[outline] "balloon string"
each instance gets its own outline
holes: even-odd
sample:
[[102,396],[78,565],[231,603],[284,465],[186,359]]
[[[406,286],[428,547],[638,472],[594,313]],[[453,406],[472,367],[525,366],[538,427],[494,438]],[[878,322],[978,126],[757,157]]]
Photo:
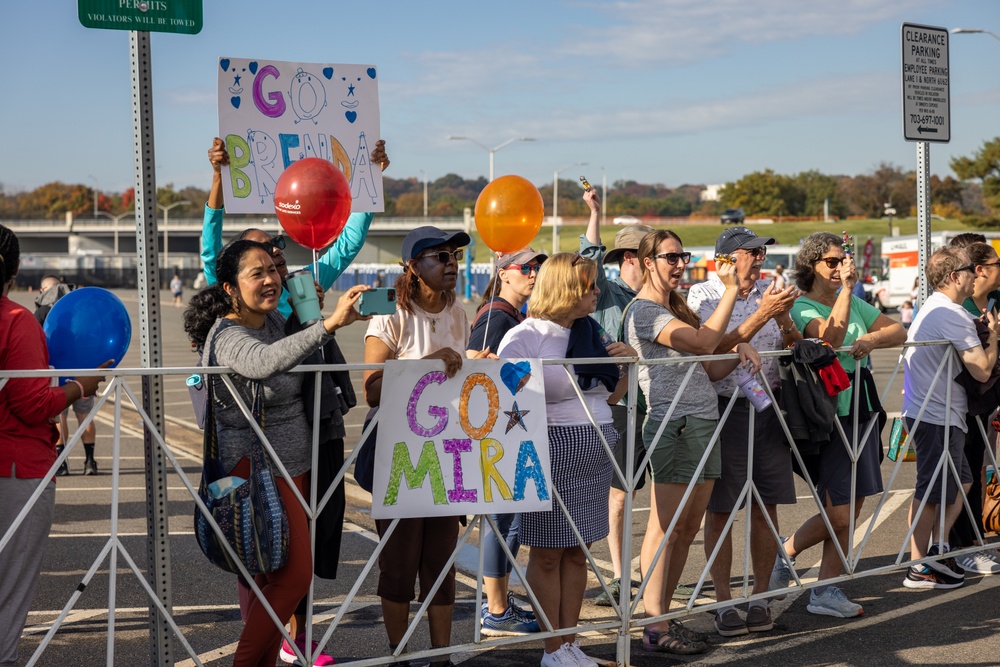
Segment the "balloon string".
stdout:
[[312,252],[313,256],[313,270],[314,280],[319,283],[319,278],[320,276],[319,272],[318,259],[318,251],[314,248]]
[[[491,295],[488,305],[486,324],[483,344],[485,350],[488,337],[490,319],[493,308],[493,301],[499,294],[499,282],[497,281],[498,259],[494,253],[490,253],[493,257],[492,277],[491,282],[497,286],[496,294]],[[494,354],[498,353],[495,349],[490,351]]]

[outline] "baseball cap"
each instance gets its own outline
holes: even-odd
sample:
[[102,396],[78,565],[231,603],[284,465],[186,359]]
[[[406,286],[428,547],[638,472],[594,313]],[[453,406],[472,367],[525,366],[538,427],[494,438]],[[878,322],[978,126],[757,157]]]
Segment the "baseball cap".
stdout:
[[547,259],[547,255],[533,251],[529,246],[523,249],[512,253],[505,253],[500,255],[497,260],[497,268],[501,269],[506,268],[511,265],[520,264],[518,265],[528,264],[534,262],[539,264],[543,262]]
[[656,231],[653,228],[645,225],[631,225],[618,231],[615,237],[615,248],[605,254],[604,263],[615,263],[619,262],[626,251],[636,252],[643,237],[650,232]]
[[402,262],[407,262],[419,255],[425,249],[452,243],[461,248],[472,243],[469,235],[462,231],[450,233],[433,226],[421,226],[411,231],[404,239],[402,246]]
[[751,230],[743,226],[728,228],[721,233],[715,244],[715,250],[716,254],[729,254],[738,249],[755,249],[765,245],[771,245],[777,241],[771,237],[759,237]]

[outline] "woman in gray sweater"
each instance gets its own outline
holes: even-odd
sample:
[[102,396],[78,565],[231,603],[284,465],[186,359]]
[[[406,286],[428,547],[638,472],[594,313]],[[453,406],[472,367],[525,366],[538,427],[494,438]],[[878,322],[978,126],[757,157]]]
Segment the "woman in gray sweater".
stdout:
[[[333,315],[290,336],[284,336],[285,320],[277,311],[281,282],[266,245],[241,239],[224,248],[216,263],[218,282],[197,295],[185,315],[185,328],[194,344],[203,348],[205,366],[227,366],[235,372],[230,377],[245,404],[250,405],[253,385],[261,383],[265,435],[301,494],[308,496],[308,474],[311,463],[311,432],[302,399],[303,374],[286,372],[322,345],[335,330],[362,318],[353,307],[366,286],[352,287],[339,301]],[[304,509],[283,477],[275,477],[289,521],[289,546],[285,565],[277,571],[258,576],[255,581],[278,617],[288,619],[307,592],[313,571],[308,522]],[[215,412],[221,461],[228,474],[249,478],[250,467],[248,458],[255,434],[220,376],[210,376],[215,396]],[[233,665],[275,665],[283,637],[257,599],[251,597]]]

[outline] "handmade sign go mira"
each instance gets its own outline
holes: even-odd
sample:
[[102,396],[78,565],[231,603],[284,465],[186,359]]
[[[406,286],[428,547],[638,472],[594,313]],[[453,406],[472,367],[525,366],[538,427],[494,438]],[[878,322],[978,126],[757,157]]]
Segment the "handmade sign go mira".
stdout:
[[273,194],[279,175],[293,162],[308,157],[327,159],[342,170],[351,185],[353,211],[382,212],[384,205],[381,167],[369,164],[370,153],[380,135],[377,69],[369,65],[299,63],[227,57],[218,61],[218,102],[220,135],[226,144],[230,159],[229,167],[223,167],[225,208],[228,213],[274,213]]
[[392,360],[385,364],[376,449],[372,510],[373,518],[398,518],[545,511],[552,508],[550,467],[542,363],[536,360],[467,360],[454,378],[446,378],[441,360]]

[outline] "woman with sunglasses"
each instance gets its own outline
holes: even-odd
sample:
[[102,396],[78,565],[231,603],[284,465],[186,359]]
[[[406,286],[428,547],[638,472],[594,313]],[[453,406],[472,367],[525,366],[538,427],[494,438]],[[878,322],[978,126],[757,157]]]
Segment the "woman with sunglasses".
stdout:
[[[431,225],[412,230],[405,238],[402,247],[403,272],[395,282],[397,311],[391,315],[374,315],[365,337],[365,364],[381,364],[391,359],[442,359],[447,377],[453,377],[461,367],[469,336],[468,319],[455,291],[463,248],[472,241],[465,232],[447,233]],[[401,519],[380,555],[378,590],[390,649],[394,651],[402,640],[408,625],[410,604],[415,597],[414,588],[419,574],[420,597],[423,601],[448,561],[457,543],[459,524],[458,516]],[[455,597],[455,569],[452,565],[428,607],[431,648],[442,648],[450,645],[452,617]],[[373,409],[381,403],[383,371],[365,371],[365,399]],[[392,521],[378,519],[376,525],[380,536],[384,535]],[[451,665],[450,659],[445,655],[434,658],[432,665]],[[470,354],[474,358],[485,357],[485,352]]]
[[[820,338],[837,348],[850,346],[850,351],[837,353],[838,359],[854,385],[856,365],[875,349],[901,345],[906,339],[906,329],[852,292],[859,279],[853,257],[845,252],[842,237],[828,232],[817,232],[804,239],[796,259],[795,278],[797,286],[803,293],[790,311],[794,323],[806,338]],[[845,555],[849,554],[848,536],[851,520],[850,508],[852,485],[854,481],[855,520],[860,513],[865,497],[882,493],[880,424],[875,424],[867,441],[859,444],[856,468],[851,464],[850,445],[842,440],[839,429],[835,428],[830,441],[822,447],[810,474],[838,542]],[[792,559],[807,548],[822,542],[823,549],[818,578],[822,580],[840,576],[843,562],[821,516],[817,514],[806,521],[784,544],[785,554]],[[863,613],[862,606],[849,600],[838,586],[824,585],[811,590],[807,610],[812,613],[843,618],[857,617]],[[862,391],[858,398],[858,434],[863,435],[872,419],[877,419],[881,408],[873,391]],[[854,433],[854,391],[852,386],[838,394],[838,417],[845,434]],[[787,586],[791,574],[779,551],[771,581],[772,588]]]
[[[641,563],[645,585],[643,600],[646,616],[655,617],[669,613],[671,598],[708,505],[715,479],[721,477],[721,448],[716,441],[698,477],[694,477],[718,425],[718,399],[711,382],[723,378],[741,363],[750,363],[755,374],[760,367],[760,359],[753,347],[743,342],[735,348],[741,359],[698,363],[691,370],[687,364],[638,366],[640,387],[647,400],[648,416],[643,429],[644,444],[649,455],[653,482],[651,509],[641,550]],[[703,323],[677,291],[691,257],[675,232],[660,229],[643,237],[637,252],[644,280],[635,300],[627,307],[624,318],[625,340],[646,360],[713,354],[724,336],[738,295],[739,280],[734,263],[719,262],[716,274],[725,287],[715,312]],[[643,648],[648,651],[685,655],[701,653],[708,649],[707,635],[692,631],[675,620],[654,622],[644,629]],[[692,480],[695,485],[685,505],[680,502]],[[651,565],[663,539],[667,544],[659,560]],[[674,407],[659,439],[655,438],[675,401]],[[666,532],[678,513],[678,521],[669,537]]]
[[[527,247],[517,252],[501,254],[497,259],[496,275],[487,287],[481,304],[474,319],[468,347],[468,351],[496,353],[505,334],[525,319],[522,310],[533,290],[540,267],[548,257]],[[503,538],[513,555],[517,555],[520,544],[518,540],[519,514],[499,514],[492,516],[500,532],[499,536],[487,524],[482,542],[484,552],[484,591],[487,600],[480,612],[482,633],[488,636],[508,636],[539,632],[539,626],[534,614],[516,604],[508,589],[508,581],[512,566],[499,542]]]
[[[627,375],[621,378],[617,366],[609,363],[575,365],[567,368],[557,365],[544,366],[545,395],[552,482],[586,547],[608,535],[609,521],[607,506],[613,463],[602,443],[602,437],[613,449],[617,441],[610,405],[618,401],[627,389]],[[619,341],[605,347],[599,332],[599,324],[590,315],[595,311],[600,290],[596,286],[598,263],[573,253],[558,253],[547,259],[539,273],[528,309],[528,319],[506,333],[498,351],[501,358],[559,359],[564,358],[635,357],[635,351]],[[526,579],[552,627],[557,630],[577,627],[587,583],[587,556],[561,507],[554,500],[552,510],[520,514],[519,541],[530,548]],[[541,667],[597,667],[597,663],[583,653],[573,633],[545,638]],[[584,404],[577,395],[577,388],[583,393]]]

